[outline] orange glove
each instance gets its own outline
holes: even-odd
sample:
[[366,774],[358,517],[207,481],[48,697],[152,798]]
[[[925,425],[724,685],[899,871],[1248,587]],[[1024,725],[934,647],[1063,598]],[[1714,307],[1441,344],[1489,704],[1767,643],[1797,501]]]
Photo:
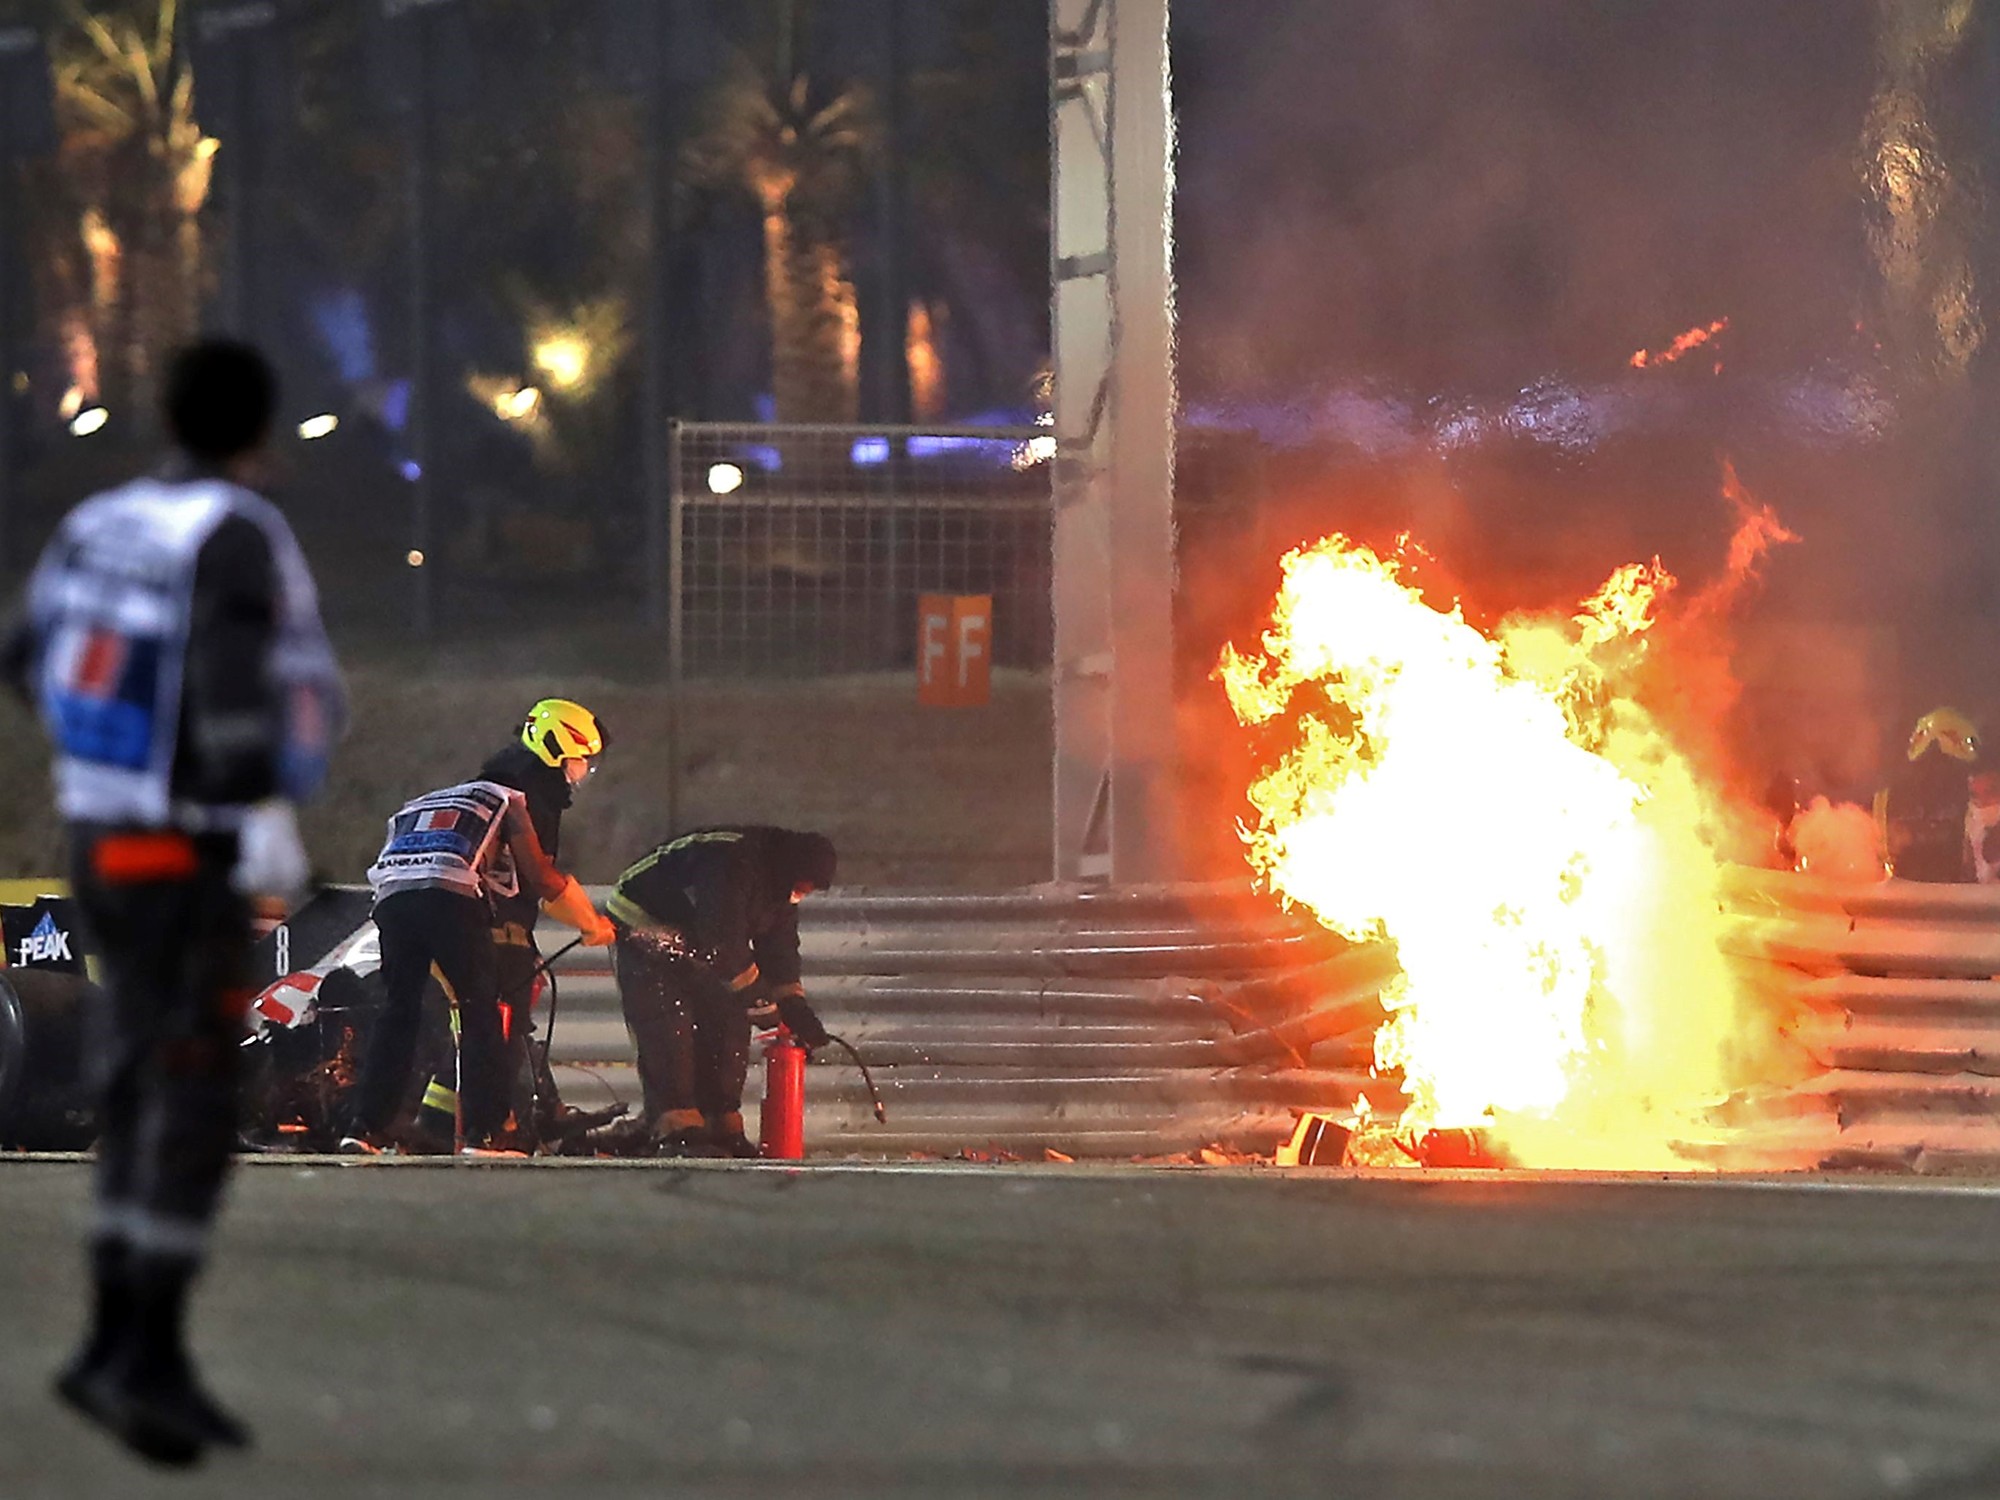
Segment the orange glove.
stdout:
[[603,947],[612,943],[616,934],[615,926],[594,908],[580,883],[572,878],[562,892],[542,903],[542,908],[550,917],[578,929],[583,935],[583,945],[589,947]]

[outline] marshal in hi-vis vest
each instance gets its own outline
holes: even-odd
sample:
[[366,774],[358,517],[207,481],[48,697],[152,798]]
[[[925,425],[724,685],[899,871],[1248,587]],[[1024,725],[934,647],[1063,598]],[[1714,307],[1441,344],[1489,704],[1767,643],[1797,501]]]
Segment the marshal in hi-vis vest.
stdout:
[[407,803],[389,819],[386,842],[366,877],[378,900],[401,890],[443,887],[471,896],[513,896],[518,890],[517,873],[501,828],[511,802],[526,807],[524,794],[494,782],[474,781],[429,792]]
[[56,749],[54,773],[60,812],[72,821],[224,831],[240,823],[246,807],[177,804],[173,795],[173,775],[197,567],[202,547],[225,519],[238,516],[257,526],[268,542],[280,595],[278,631],[269,668],[288,706],[279,788],[287,798],[303,800],[318,789],[346,712],[336,663],[321,624],[313,579],[288,525],[274,506],[248,491],[220,479],[185,482],[143,479],[97,496],[73,510],[45,552],[29,585],[27,613],[39,647],[34,676],[39,707]]

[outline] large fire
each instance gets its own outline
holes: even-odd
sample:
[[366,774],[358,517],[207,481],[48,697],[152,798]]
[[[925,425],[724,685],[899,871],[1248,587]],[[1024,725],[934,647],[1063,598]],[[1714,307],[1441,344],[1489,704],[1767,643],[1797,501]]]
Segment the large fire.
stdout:
[[[1698,1164],[1684,1148],[1716,1136],[1707,1113],[1737,1085],[1743,1040],[1757,1029],[1756,1005],[1722,953],[1722,874],[1741,821],[1641,691],[1673,578],[1657,563],[1622,567],[1572,614],[1511,617],[1483,634],[1454,607],[1435,608],[1409,580],[1404,561],[1335,535],[1290,554],[1262,654],[1226,650],[1219,672],[1239,720],[1281,737],[1285,749],[1249,790],[1256,821],[1243,832],[1251,864],[1269,886],[1351,940],[1393,940],[1402,963],[1375,1046],[1377,1070],[1400,1072],[1409,1102],[1398,1132],[1479,1128],[1506,1159],[1530,1166],[1637,1169]],[[1743,524],[1725,584],[1696,597],[1697,606],[1749,571],[1769,541],[1786,539],[1772,515],[1739,501]]]

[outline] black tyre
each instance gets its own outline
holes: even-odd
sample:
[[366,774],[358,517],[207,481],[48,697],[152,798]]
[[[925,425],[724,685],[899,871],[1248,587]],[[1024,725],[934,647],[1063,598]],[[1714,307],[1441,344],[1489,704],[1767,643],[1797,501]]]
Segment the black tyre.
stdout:
[[5,978],[0,978],[0,1146],[12,1143],[21,1123],[20,1118],[28,1068],[26,1025],[20,999]]
[[68,1150],[87,1145],[94,1133],[91,1118],[91,1088],[87,1062],[94,1012],[102,997],[81,975],[31,969],[12,969],[0,978],[0,1145],[41,1150]]

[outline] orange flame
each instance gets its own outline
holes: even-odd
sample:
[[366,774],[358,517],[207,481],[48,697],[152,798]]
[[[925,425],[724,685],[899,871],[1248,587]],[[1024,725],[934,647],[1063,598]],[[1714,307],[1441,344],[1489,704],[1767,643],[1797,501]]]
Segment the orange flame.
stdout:
[[[1287,715],[1290,747],[1249,789],[1256,825],[1242,830],[1249,860],[1263,882],[1351,940],[1393,940],[1403,971],[1383,997],[1390,1016],[1376,1036],[1376,1070],[1401,1072],[1410,1103],[1398,1131],[1483,1127],[1508,1158],[1536,1167],[1686,1167],[1688,1143],[1717,1137],[1705,1113],[1738,1083],[1735,1059],[1756,1012],[1721,950],[1723,847],[1737,817],[1636,689],[1672,578],[1657,561],[1621,568],[1571,615],[1515,616],[1483,635],[1457,609],[1435,609],[1401,575],[1402,564],[1336,534],[1289,554],[1262,654],[1226,649],[1217,670],[1240,722],[1268,725]],[[1717,607],[1784,531],[1769,511],[1736,497],[1742,520],[1727,577],[1694,601]]]
[[[1697,326],[1680,334],[1663,350],[1650,352],[1643,348],[1632,353],[1629,363],[1632,368],[1639,369],[1674,363],[1693,350],[1706,344],[1730,327],[1730,319],[1723,317],[1705,326]],[[1722,366],[1718,362],[1714,370],[1719,374]]]

